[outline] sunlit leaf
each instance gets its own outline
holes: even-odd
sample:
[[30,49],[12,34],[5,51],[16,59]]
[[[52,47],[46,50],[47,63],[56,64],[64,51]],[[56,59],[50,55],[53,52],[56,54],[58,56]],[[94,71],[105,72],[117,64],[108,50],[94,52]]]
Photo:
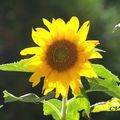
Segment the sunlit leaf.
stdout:
[[67,120],[72,120],[74,117],[75,120],[79,120],[79,111],[83,110],[82,109],[81,107],[80,109],[79,103],[79,99],[76,99],[75,97],[71,99],[68,101],[67,115]]
[[89,83],[90,87],[90,89],[89,89],[85,92],[99,91],[103,92],[111,96],[113,96],[119,98],[120,98],[120,86],[117,84],[120,83],[119,78],[115,75],[111,73],[111,72],[101,65],[95,64],[93,64],[93,68],[96,73],[98,76],[98,78],[89,78],[87,79]]
[[91,112],[95,113],[96,112],[109,111],[120,111],[120,99],[116,98],[112,98],[111,100],[103,102],[97,103],[91,106]]
[[[30,72],[32,71],[28,70],[28,65],[30,61],[28,59],[24,59],[22,60],[21,60],[17,62],[5,64],[0,65],[0,70],[7,71],[15,71],[26,72]],[[25,63],[25,64],[24,65],[24,63]]]
[[103,66],[98,64],[93,64],[92,66],[94,71],[95,71],[98,76],[104,79],[109,79],[109,78],[114,80],[115,81],[120,82],[118,77],[112,73],[107,69]]
[[98,91],[103,92],[111,96],[113,96],[119,98],[120,98],[120,86],[118,86],[118,83],[112,79],[108,78],[110,79],[101,80],[103,79],[97,78],[91,78],[93,79],[88,79],[88,81],[90,85],[90,89],[88,90],[87,91],[87,92]]
[[80,119],[79,112],[80,111],[84,110],[85,114],[89,117],[90,108],[90,104],[88,99],[84,93],[81,93],[79,96],[72,98],[68,101],[67,108],[68,106],[67,111],[67,116],[66,120],[73,120],[74,117],[74,120],[79,120]]
[[52,115],[52,117],[56,120],[61,120],[61,112],[60,114],[61,106],[61,101],[56,99],[50,99],[52,100],[44,101],[43,106],[44,115]]
[[[81,108],[86,112],[84,113],[88,116],[86,117],[89,117],[90,109],[90,105],[89,100],[86,93],[85,93],[84,89],[81,88],[81,92],[79,96],[76,98],[80,100],[79,101]],[[84,101],[84,102],[83,103],[83,101]]]

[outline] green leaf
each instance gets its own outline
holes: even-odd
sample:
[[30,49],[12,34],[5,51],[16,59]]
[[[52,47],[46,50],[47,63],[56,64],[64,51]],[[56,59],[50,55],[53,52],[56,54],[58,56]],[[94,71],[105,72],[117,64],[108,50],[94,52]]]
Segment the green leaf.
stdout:
[[120,111],[120,99],[116,98],[112,98],[111,100],[103,102],[97,103],[91,106],[91,112],[95,113],[96,112],[109,111]]
[[4,107],[2,106],[4,105],[0,105],[0,108]]
[[81,107],[80,109],[79,103],[79,99],[76,99],[75,97],[71,99],[68,101],[67,107],[67,111],[66,120],[73,120],[74,117],[74,120],[79,120],[79,111],[83,110],[82,109]]
[[10,102],[19,101],[19,98],[13,95],[5,90],[4,92],[3,90],[4,98],[4,103]]
[[[120,23],[116,25],[115,26],[113,29],[113,33],[117,31],[120,30]],[[120,31],[119,31],[119,32],[120,32]]]
[[30,59],[25,59],[21,60],[17,62],[5,64],[0,65],[0,70],[7,71],[14,71],[27,72],[33,72],[29,70],[28,71],[28,66],[30,63],[31,62]]
[[95,64],[93,64],[93,68],[96,73],[98,76],[98,78],[87,78],[88,81],[90,86],[90,90],[89,88],[86,92],[99,91],[103,92],[111,96],[113,96],[119,98],[120,98],[120,86],[117,84],[120,82],[118,77],[115,75],[111,73],[111,72],[101,65]]
[[90,85],[90,89],[85,92],[99,91],[103,92],[111,96],[113,96],[119,98],[120,98],[120,86],[118,86],[118,83],[112,79],[108,78],[108,79],[103,80],[99,78],[91,78],[93,79],[88,79],[88,81]]
[[115,81],[120,82],[118,77],[117,76],[113,74],[103,66],[98,64],[93,64],[92,66],[94,71],[95,71],[98,76],[104,79],[109,79],[109,78],[114,80]]
[[74,117],[74,120],[79,120],[80,118],[79,119],[80,115],[79,117],[79,111],[85,110],[83,111],[85,112],[84,116],[86,113],[87,117],[89,117],[90,109],[90,104],[88,99],[85,93],[83,92],[81,92],[81,94],[79,96],[71,98],[68,102],[67,105],[67,113],[66,120],[73,120]]
[[[90,105],[89,100],[86,93],[83,88],[81,88],[81,92],[79,96],[77,96],[77,100],[78,98],[80,103],[81,108],[86,112],[84,113],[88,116],[86,117],[89,117],[90,109]],[[84,102],[83,103],[83,101],[84,101]]]
[[4,100],[5,98],[4,103],[19,101],[19,102],[23,102],[36,103],[40,103],[44,100],[49,98],[49,99],[53,97],[54,97],[54,93],[52,92],[53,93],[48,93],[46,96],[42,97],[41,98],[37,96],[37,95],[33,93],[29,93],[21,96],[19,97],[17,97],[13,95],[5,90],[4,92],[3,90],[4,96]]
[[52,115],[52,117],[56,120],[61,120],[61,112],[60,114],[61,108],[61,101],[56,99],[50,99],[52,100],[44,101],[43,103],[43,107],[44,115]]

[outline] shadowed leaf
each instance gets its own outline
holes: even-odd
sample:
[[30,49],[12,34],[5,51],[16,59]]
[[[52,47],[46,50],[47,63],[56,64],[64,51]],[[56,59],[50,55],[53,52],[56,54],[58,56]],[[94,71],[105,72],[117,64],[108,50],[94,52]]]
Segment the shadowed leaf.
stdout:
[[44,100],[46,99],[46,100],[54,97],[55,93],[54,95],[54,92],[49,93],[45,96],[41,97],[41,98],[37,96],[37,95],[33,93],[29,93],[21,96],[19,97],[17,97],[13,95],[5,90],[4,92],[3,90],[4,96],[4,100],[5,98],[4,103],[19,101],[20,102],[25,102],[36,103],[40,103]]

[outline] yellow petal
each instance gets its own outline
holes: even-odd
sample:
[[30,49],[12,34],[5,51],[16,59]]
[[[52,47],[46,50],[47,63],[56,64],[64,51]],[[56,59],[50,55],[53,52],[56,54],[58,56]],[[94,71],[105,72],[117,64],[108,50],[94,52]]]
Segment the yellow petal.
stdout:
[[94,78],[98,77],[97,76],[95,72],[91,69],[86,70],[80,71],[80,76],[84,76],[90,78],[96,77]]
[[79,71],[80,76],[84,76],[89,78],[96,77],[97,77],[97,75],[93,70],[90,62],[89,61],[85,63],[84,63],[82,67],[81,68],[80,73]]
[[56,86],[56,81],[46,78],[45,77],[44,83],[43,90],[46,89],[46,90],[49,89],[53,88],[53,90]]
[[43,77],[41,73],[39,72],[34,72],[30,78],[29,81],[32,82],[32,87],[36,86],[40,81],[40,78]]
[[72,90],[74,95],[78,95],[80,92],[80,80],[78,79],[74,80],[70,80],[70,86]]
[[22,55],[35,54],[40,54],[41,52],[41,51],[40,47],[29,47],[31,48],[26,48],[21,51],[20,54]]
[[63,72],[65,73],[62,73],[55,76],[58,76],[57,80],[56,89],[56,98],[57,96],[57,92],[59,96],[59,92],[62,96],[62,97],[66,97],[68,93],[70,82],[69,84],[70,80],[69,81],[70,77],[69,73]]
[[45,95],[52,91],[54,88],[53,87],[51,88],[46,88],[44,91],[44,95]]
[[42,28],[36,28],[36,32],[33,28],[32,31],[32,36],[33,40],[37,45],[41,46],[45,45],[49,42],[51,41],[51,37],[50,33],[46,30]]
[[77,41],[77,44],[79,39],[77,35],[74,31],[70,30],[67,30],[65,33],[65,40],[68,40],[76,43]]
[[89,59],[100,58],[104,58],[102,56],[99,52],[93,51]]
[[60,40],[64,39],[65,29],[65,22],[61,19],[59,18],[53,22],[52,34],[54,37],[54,39]]
[[88,40],[84,42],[83,42],[82,46],[85,50],[86,51],[91,51],[95,46],[99,44],[99,41],[97,40]]
[[49,92],[51,91],[49,90],[54,90],[52,89],[56,88],[56,98],[59,97],[60,93],[62,96],[63,97],[67,96],[69,87],[69,78],[67,74],[62,74],[61,72],[61,74],[56,71],[52,71],[50,75],[48,75],[48,76],[44,83],[45,94]]
[[54,17],[53,19],[52,17],[52,23],[56,22],[55,21]]
[[53,24],[56,28],[61,29],[65,29],[65,23],[63,19],[59,18],[55,20],[54,20]]
[[[50,76],[52,75],[51,74],[47,76],[46,76],[44,81],[43,90],[41,91],[44,91],[44,95],[48,94],[50,92],[55,88],[56,88],[56,80],[55,76]],[[53,71],[52,74],[53,75]],[[49,76],[51,77],[48,77]],[[54,80],[54,78],[55,78],[55,79]]]
[[52,23],[50,23],[47,19],[43,18],[43,22],[47,27],[51,32],[52,27]]
[[75,32],[77,32],[79,27],[79,21],[77,17],[73,16],[70,20],[70,21],[67,22],[66,27],[67,29],[65,30],[71,30]]
[[50,92],[56,87],[56,83],[49,79],[46,79],[45,77],[44,84],[42,90],[44,93],[44,95],[48,94]]
[[60,81],[57,81],[56,86],[56,98],[59,97],[60,93],[64,99],[66,96],[67,96],[69,88],[69,83],[67,86],[63,86],[65,85]]
[[86,40],[87,36],[89,31],[90,23],[89,21],[86,21],[81,27],[79,31],[78,30],[79,39],[80,37],[80,42],[82,42]]
[[50,69],[43,63],[42,64],[36,67],[36,69],[30,78],[29,81],[33,83],[32,86],[33,87],[37,85],[40,81],[40,78],[46,76],[50,73]]

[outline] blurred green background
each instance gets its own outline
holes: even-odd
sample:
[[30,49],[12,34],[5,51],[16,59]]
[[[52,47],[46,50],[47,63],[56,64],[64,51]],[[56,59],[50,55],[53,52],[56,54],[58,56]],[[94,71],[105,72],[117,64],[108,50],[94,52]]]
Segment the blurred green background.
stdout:
[[[0,0],[0,64],[12,62],[17,61],[23,58],[19,53],[21,49],[31,46],[35,46],[31,38],[31,28],[40,26],[44,27],[42,22],[42,18],[46,18],[49,20],[60,17],[67,21],[69,20],[71,16],[76,15],[80,20],[81,24],[87,20],[91,20],[91,26],[89,34],[88,39],[99,39],[101,44],[98,47],[108,52],[103,53],[104,58],[101,60],[94,61],[102,64],[105,66],[115,74],[117,74],[120,78],[120,52],[119,54],[120,48],[120,31],[116,31],[115,33],[112,33],[113,29],[116,24],[120,23],[120,0]],[[43,115],[42,108],[42,104],[33,104],[19,103],[17,102],[15,103],[4,104],[6,105],[0,110],[0,120],[52,120],[52,116],[44,117]],[[6,72],[0,71],[0,90],[6,89],[10,92],[17,96],[19,96],[31,92],[33,92],[42,97],[41,91],[43,82],[34,88],[31,87],[31,83],[27,82],[31,74],[31,73]],[[116,120],[120,119],[120,112],[103,112],[91,114],[92,120],[112,120],[116,119]],[[89,94],[89,98],[92,105],[96,102],[103,101],[109,99],[110,97],[102,93],[96,92]]]

